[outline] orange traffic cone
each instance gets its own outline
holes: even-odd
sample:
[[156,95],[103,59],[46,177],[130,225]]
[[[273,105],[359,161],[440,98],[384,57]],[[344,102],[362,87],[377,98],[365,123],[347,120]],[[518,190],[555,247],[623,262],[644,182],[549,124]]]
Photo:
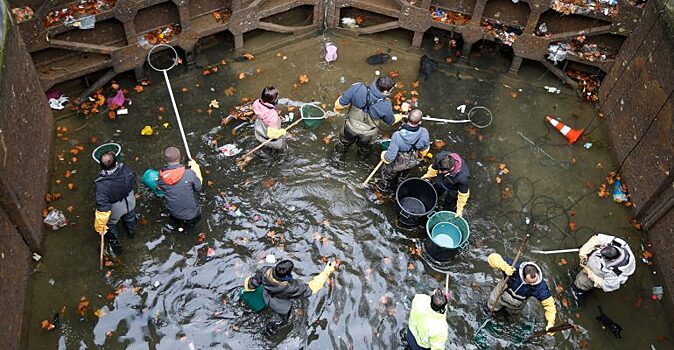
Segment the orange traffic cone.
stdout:
[[582,133],[584,129],[577,130],[570,127],[555,119],[550,115],[546,116],[546,120],[552,125],[563,135],[567,138],[569,144],[575,143]]

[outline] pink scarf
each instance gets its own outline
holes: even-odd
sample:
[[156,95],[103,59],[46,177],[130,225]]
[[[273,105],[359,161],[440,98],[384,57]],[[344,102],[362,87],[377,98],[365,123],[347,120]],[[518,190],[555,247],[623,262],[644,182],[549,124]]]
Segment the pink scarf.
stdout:
[[455,176],[461,169],[463,160],[462,159],[458,154],[454,153],[450,153],[449,155],[453,160],[454,158],[455,163],[454,167],[450,170],[450,174],[451,176]]

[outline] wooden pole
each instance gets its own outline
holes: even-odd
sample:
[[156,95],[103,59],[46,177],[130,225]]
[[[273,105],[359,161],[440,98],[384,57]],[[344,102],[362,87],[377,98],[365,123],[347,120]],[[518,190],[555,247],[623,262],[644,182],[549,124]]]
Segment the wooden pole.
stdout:
[[380,161],[377,165],[372,171],[366,179],[362,184],[362,187],[366,187],[369,182],[385,161],[381,160]]
[[[504,292],[507,287],[507,283],[510,277],[508,274],[505,278],[504,283],[501,287],[493,305],[489,305],[490,312],[493,316],[494,309],[499,302]],[[513,261],[511,267],[515,268],[516,264],[520,257],[523,252],[527,242],[530,236],[531,235],[527,234],[520,247],[516,256]]]
[[561,325],[550,328],[552,329],[546,330],[542,330],[536,331],[533,335],[529,337],[526,341],[529,341],[535,338],[546,335],[548,333],[566,330],[571,329],[577,329],[577,325],[566,323]]
[[[277,139],[267,139],[267,140],[257,146],[242,156],[238,158],[238,161],[240,161],[251,155],[253,153],[259,149],[263,147],[269,143],[276,140]],[[303,120],[300,118],[284,129],[286,131],[287,131],[298,124],[298,123]]]
[[101,270],[103,269],[103,265],[104,247],[104,237],[105,233],[101,234],[100,235],[100,252],[99,265],[99,269]]

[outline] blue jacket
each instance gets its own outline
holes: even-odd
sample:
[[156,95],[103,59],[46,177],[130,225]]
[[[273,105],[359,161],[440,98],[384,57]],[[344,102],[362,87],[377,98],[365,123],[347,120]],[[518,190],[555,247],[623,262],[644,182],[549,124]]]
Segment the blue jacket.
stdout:
[[[547,285],[543,279],[541,274],[539,283],[533,285],[524,283],[522,278],[523,274],[523,263],[518,263],[515,267],[515,273],[507,280],[508,287],[507,291],[512,295],[517,296],[521,299],[525,299],[531,297],[533,297],[540,301],[542,301],[552,296]],[[512,265],[513,260],[505,257],[503,259],[510,265]],[[524,263],[528,265],[533,263]]]
[[393,162],[396,158],[398,153],[404,153],[412,151],[418,151],[427,149],[430,144],[430,138],[427,129],[420,127],[412,127],[408,125],[404,125],[400,130],[395,132],[392,137],[388,148],[384,158],[388,163]]
[[355,107],[362,109],[367,113],[375,120],[381,119],[388,125],[394,124],[395,120],[391,101],[381,92],[376,88],[376,78],[369,87],[369,101],[370,105],[369,110],[366,110],[366,105],[368,101],[368,86],[361,82],[352,85],[340,96],[339,101],[340,105],[345,106],[350,104]]

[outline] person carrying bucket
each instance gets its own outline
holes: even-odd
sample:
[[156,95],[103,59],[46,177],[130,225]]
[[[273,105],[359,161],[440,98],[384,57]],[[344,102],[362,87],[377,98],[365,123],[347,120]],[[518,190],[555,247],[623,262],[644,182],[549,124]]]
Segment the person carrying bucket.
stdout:
[[[295,279],[292,274],[294,267],[293,261],[287,260],[282,260],[273,267],[269,266],[265,266],[261,268],[252,276],[247,277],[244,281],[243,286],[243,294],[250,293],[254,293],[258,288],[262,288],[262,298],[265,305],[270,307],[275,313],[272,321],[268,323],[266,329],[269,334],[275,334],[278,328],[288,321],[293,301],[294,299],[306,298],[316,293],[322,289],[329,276],[335,269],[335,263],[330,260],[320,274],[312,278],[308,283]],[[245,296],[241,297],[253,308],[252,301]],[[255,310],[257,311],[262,310],[263,306]]]
[[636,266],[636,262],[635,257],[628,245],[623,239],[601,233],[591,237],[580,249],[579,254],[581,271],[578,273],[572,286],[572,294],[576,299],[585,292],[592,290],[594,288],[600,288],[605,292],[611,292],[619,289],[621,285],[625,284],[629,276],[634,273]]
[[444,350],[448,337],[448,325],[446,319],[446,309],[448,302],[446,295],[439,289],[435,289],[431,295],[421,294],[416,294],[412,302],[406,335],[408,346],[413,350]]
[[435,177],[434,186],[439,197],[446,192],[443,207],[444,210],[455,212],[457,217],[462,216],[464,208],[470,195],[469,184],[471,178],[469,169],[465,161],[458,154],[447,151],[441,151],[436,155],[434,163],[428,167],[427,173],[420,178],[425,179],[431,179]]
[[423,159],[430,149],[430,140],[428,130],[421,126],[423,114],[420,109],[415,109],[410,112],[408,117],[403,119],[405,121],[401,128],[392,135],[390,143],[387,150],[381,153],[381,159],[384,163],[381,173],[382,179],[379,189],[385,195],[391,195],[400,182],[408,178],[411,170],[419,164],[419,159]]
[[348,106],[349,108],[342,133],[336,147],[337,156],[342,157],[353,143],[357,143],[360,156],[367,156],[373,143],[379,134],[379,124],[381,120],[388,125],[392,125],[402,120],[402,114],[393,114],[393,108],[389,97],[395,85],[394,80],[388,76],[380,76],[369,86],[361,82],[353,84],[335,101],[334,110],[337,114]]
[[[513,259],[505,258],[496,253],[491,253],[487,259],[489,265],[493,268],[501,270],[505,276],[509,276],[507,280],[502,280],[494,289],[490,295],[488,302],[489,308],[493,311],[498,311],[504,308],[510,313],[519,313],[524,307],[529,297],[533,297],[540,301],[545,311],[545,318],[547,322],[545,330],[551,329],[555,324],[555,320],[557,311],[555,301],[550,292],[548,287],[543,278],[541,269],[534,262],[525,262],[517,263],[512,267]],[[504,292],[502,292],[505,282],[507,285]]]
[[279,115],[277,106],[278,100],[278,89],[272,86],[267,86],[262,90],[261,97],[254,102],[252,108],[256,116],[255,129],[255,136],[258,141],[262,143],[270,139],[274,139],[255,153],[262,158],[270,158],[282,152],[286,147],[285,137],[286,131],[281,126],[282,121]]
[[189,159],[187,168],[180,164],[181,154],[179,149],[175,147],[169,147],[164,150],[163,154],[167,164],[160,172],[156,187],[164,193],[165,204],[169,213],[169,223],[165,224],[165,228],[171,231],[182,231],[193,228],[199,221],[201,217],[201,208],[196,198],[196,192],[200,191],[202,186],[202,178],[200,167],[196,161]]
[[118,255],[122,253],[122,249],[118,235],[118,221],[122,220],[127,230],[128,237],[133,238],[137,224],[137,219],[135,209],[136,201],[134,192],[136,185],[136,176],[133,171],[122,163],[117,161],[115,152],[109,151],[100,156],[99,161],[101,168],[98,178],[94,182],[95,202],[96,206],[94,226],[95,231],[105,236],[112,251]]

